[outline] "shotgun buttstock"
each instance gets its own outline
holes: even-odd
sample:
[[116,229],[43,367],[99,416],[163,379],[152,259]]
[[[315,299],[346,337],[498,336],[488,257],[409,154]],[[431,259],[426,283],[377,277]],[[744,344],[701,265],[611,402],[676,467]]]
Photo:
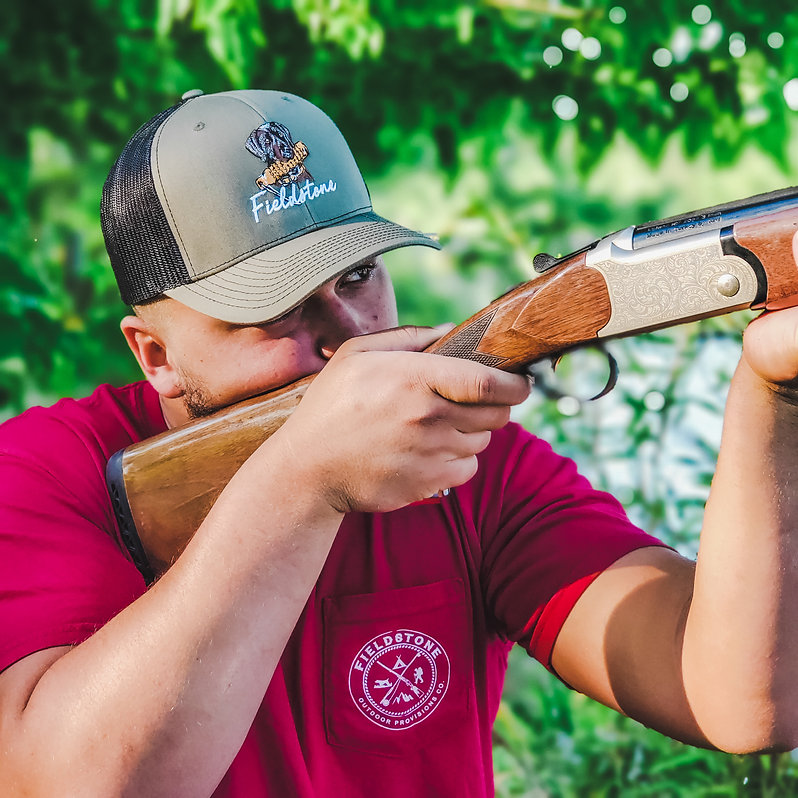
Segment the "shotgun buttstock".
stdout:
[[286,421],[301,399],[314,377],[310,376],[267,395],[254,397],[173,430],[169,430],[118,452],[109,462],[109,486],[122,537],[136,565],[148,581],[166,570],[183,550],[205,517],[221,491],[245,460]]

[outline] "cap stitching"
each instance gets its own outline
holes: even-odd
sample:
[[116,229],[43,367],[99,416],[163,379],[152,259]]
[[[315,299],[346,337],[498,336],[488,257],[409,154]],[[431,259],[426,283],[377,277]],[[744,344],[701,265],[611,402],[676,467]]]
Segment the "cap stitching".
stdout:
[[[280,270],[280,276],[286,279],[300,271],[305,271],[314,260],[323,260],[325,255],[332,252],[343,257],[347,252],[351,252],[367,244],[374,243],[382,243],[393,238],[406,239],[420,237],[418,233],[407,231],[390,223],[380,224],[378,230],[373,227],[359,231],[348,231],[344,235],[339,235],[300,251],[293,256],[290,263],[284,264]],[[353,238],[357,237],[346,250],[341,250],[340,243],[343,238]],[[253,281],[250,286],[266,285],[264,281],[257,282]],[[251,273],[256,274],[255,269],[248,270]],[[275,265],[279,266],[280,262],[272,261]]]
[[[227,287],[245,302],[248,293],[237,287],[257,289],[262,300],[272,296],[268,303],[273,303],[290,295],[293,286],[285,284],[291,282],[291,276],[302,272],[309,273],[309,266],[312,259],[306,256],[312,253],[310,249],[305,251],[307,255],[298,263],[293,263],[279,273],[279,285],[274,285],[275,281],[256,283],[237,283],[230,281],[223,283],[209,283],[205,280],[192,283],[184,286],[193,293],[211,302],[217,302],[229,307],[251,308],[264,306],[250,303],[236,305],[230,304],[233,297],[219,291]],[[345,254],[353,254],[371,244],[383,244],[394,238],[390,233],[399,232],[401,237],[406,240],[424,240],[420,234],[409,231],[405,233],[394,230],[382,230],[380,235],[373,235],[373,229],[369,229],[370,236],[358,238]],[[325,250],[330,251],[340,237],[325,242]],[[342,273],[354,265],[350,263],[342,266],[338,273]],[[312,254],[318,255],[319,247],[314,245]],[[322,268],[318,274],[323,274],[326,270]],[[371,255],[382,254],[372,252]],[[312,291],[304,295],[309,296]]]

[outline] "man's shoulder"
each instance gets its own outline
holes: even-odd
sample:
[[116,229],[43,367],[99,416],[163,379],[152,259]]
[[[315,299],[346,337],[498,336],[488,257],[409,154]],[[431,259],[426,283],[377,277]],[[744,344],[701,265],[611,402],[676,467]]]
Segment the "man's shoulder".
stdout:
[[89,396],[81,398],[64,398],[49,406],[35,406],[0,425],[0,454],[21,456],[40,455],[44,452],[56,453],[60,457],[76,447],[91,449],[108,456],[118,449],[161,431],[165,427],[156,392],[144,381],[118,387],[102,384]]

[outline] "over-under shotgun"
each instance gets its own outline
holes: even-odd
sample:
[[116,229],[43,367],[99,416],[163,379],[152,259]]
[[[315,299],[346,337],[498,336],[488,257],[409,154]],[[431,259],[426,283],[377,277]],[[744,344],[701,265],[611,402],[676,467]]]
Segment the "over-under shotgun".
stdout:
[[[798,187],[792,187],[654,222],[625,228],[562,258],[539,254],[534,261],[538,276],[503,295],[437,341],[426,351],[476,361],[504,370],[521,370],[535,361],[607,339],[630,335],[748,308],[777,308],[798,304],[798,266],[796,260],[798,221]],[[285,421],[305,393],[312,376],[277,391],[256,397],[124,449],[113,456],[108,465],[108,484],[124,541],[146,579],[151,580],[166,569],[181,552],[230,478],[251,453]]]

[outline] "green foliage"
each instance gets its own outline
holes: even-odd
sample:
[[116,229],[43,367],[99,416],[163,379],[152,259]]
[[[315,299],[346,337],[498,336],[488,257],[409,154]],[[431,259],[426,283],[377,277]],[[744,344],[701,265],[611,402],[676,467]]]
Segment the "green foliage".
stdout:
[[[133,130],[187,89],[199,86],[209,91],[252,85],[279,87],[319,101],[339,123],[370,178],[412,170],[417,182],[425,175],[443,176],[449,188],[439,201],[456,206],[472,231],[441,234],[467,286],[459,296],[474,297],[474,287],[500,290],[528,276],[527,263],[537,247],[567,252],[577,240],[601,235],[619,219],[627,225],[686,207],[670,207],[660,186],[644,186],[632,201],[589,188],[589,177],[625,137],[650,165],[659,163],[676,137],[690,157],[706,151],[713,162],[732,162],[753,145],[784,167],[791,157],[788,132],[794,115],[784,100],[783,87],[797,72],[795,48],[768,46],[767,37],[776,31],[789,43],[798,23],[798,14],[728,6],[709,21],[693,21],[690,7],[674,2],[620,10],[593,3],[550,4],[532,0],[491,0],[481,3],[324,0],[121,0],[78,0],[70,5],[44,0],[37,4],[16,2],[8,9],[0,41],[0,56],[11,113],[0,133],[3,282],[0,327],[5,333],[0,359],[0,406],[13,413],[31,400],[84,390],[97,380],[135,378],[112,322],[123,311],[114,297],[94,219],[102,181],[115,155]],[[462,305],[448,301],[427,306],[457,319]],[[729,35],[744,35],[746,54],[730,55]],[[657,66],[651,56],[668,47],[670,66]],[[689,88],[687,100],[670,99],[675,83]],[[418,301],[409,290],[403,297],[410,308]],[[707,198],[711,202],[730,198],[720,193]],[[547,165],[529,160],[530,149]]]
[[[118,298],[99,233],[98,208],[102,183],[118,151],[136,128],[192,87],[212,91],[255,86],[293,91],[320,104],[341,126],[367,177],[377,210],[415,227],[441,234],[443,254],[397,251],[389,260],[406,322],[460,321],[512,285],[531,276],[530,261],[537,251],[565,254],[614,229],[795,183],[798,13],[778,3],[727,2],[707,7],[677,0],[611,5],[588,0],[423,0],[92,0],[17,2],[5,7],[0,49],[7,113],[0,137],[0,414],[8,416],[32,403],[88,392],[98,381],[124,382],[138,377],[116,326],[125,309]],[[538,388],[518,417],[626,503],[636,521],[692,554],[717,450],[723,401],[747,316],[740,314],[610,346],[622,369],[617,391],[593,404],[559,397],[557,391],[584,396],[590,361],[565,359],[555,372],[538,367]],[[500,796],[661,796],[784,795],[796,792],[796,762],[788,755],[770,758],[725,757],[675,744],[571,693],[521,656],[515,656],[496,728],[497,786]]]
[[798,760],[791,754],[760,756],[734,756],[686,746],[662,736],[574,692],[549,678],[519,650],[513,655],[510,677],[494,728],[497,798],[734,798],[739,795],[754,798],[779,798],[795,794],[798,789]]
[[266,45],[266,37],[261,25],[259,9],[255,1],[226,0],[162,0],[158,5],[156,32],[161,41],[165,41],[174,27],[181,23],[190,25],[191,29],[203,34],[208,51],[223,70],[232,86],[248,86],[258,51]]

